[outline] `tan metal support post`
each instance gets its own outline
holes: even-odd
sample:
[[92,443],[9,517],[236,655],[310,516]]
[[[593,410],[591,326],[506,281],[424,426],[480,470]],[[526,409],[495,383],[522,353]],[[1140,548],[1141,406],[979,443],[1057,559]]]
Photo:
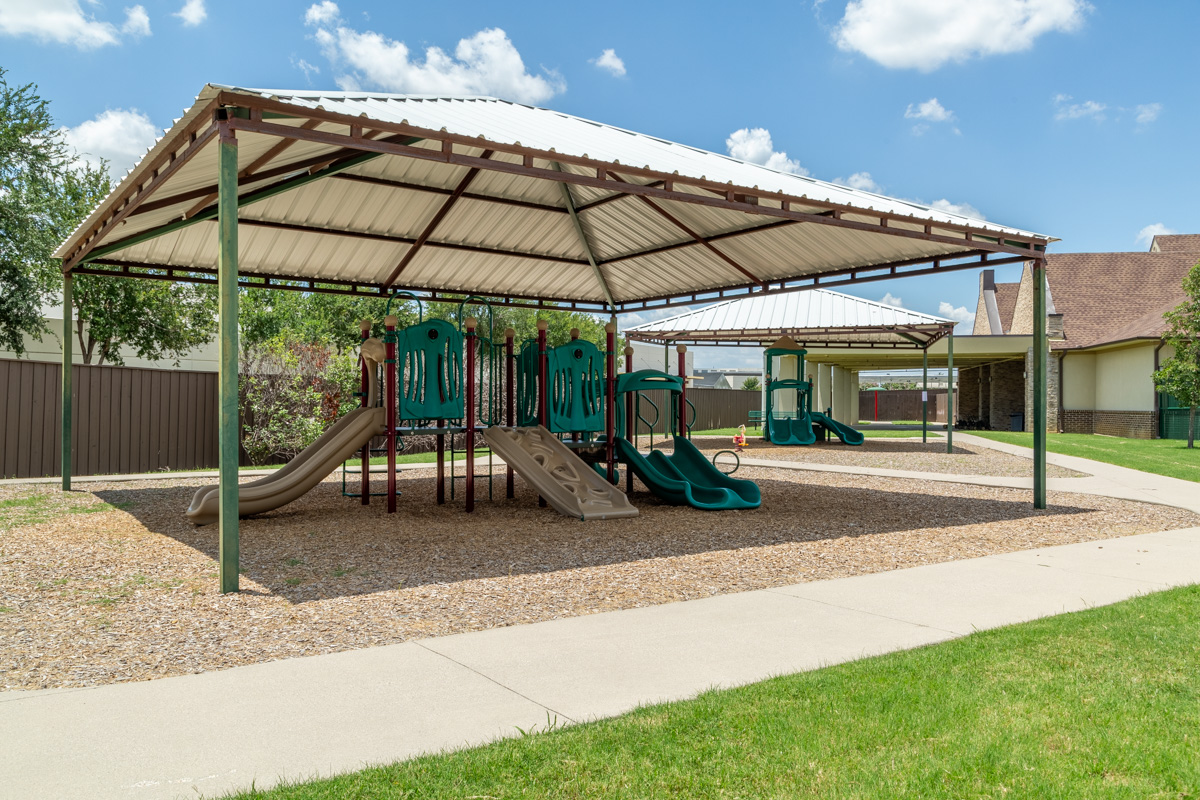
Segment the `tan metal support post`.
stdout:
[[922,440],[923,444],[927,444],[928,408],[928,346],[922,349]]
[[1033,421],[1034,477],[1034,507],[1043,510],[1047,505],[1046,464],[1047,424],[1047,365],[1048,349],[1046,309],[1046,280],[1044,259],[1035,259],[1032,265],[1034,313],[1033,328],[1033,394],[1034,400]]
[[947,368],[947,453],[953,453],[953,433],[955,418],[954,362],[954,335],[952,331],[947,338],[948,345]]
[[219,578],[221,593],[237,592],[239,588],[239,563],[240,559],[238,466],[239,458],[238,379],[238,146],[235,133],[226,120],[222,120],[219,124],[218,222],[219,248],[218,275],[219,309]]
[[61,396],[61,463],[62,491],[71,491],[72,458],[73,404],[72,381],[73,353],[73,276],[70,272],[63,274],[63,306]]

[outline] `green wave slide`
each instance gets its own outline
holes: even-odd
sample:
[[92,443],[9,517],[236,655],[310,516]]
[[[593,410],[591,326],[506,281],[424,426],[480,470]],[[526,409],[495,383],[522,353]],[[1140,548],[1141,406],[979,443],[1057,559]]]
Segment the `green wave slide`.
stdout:
[[861,445],[864,440],[864,434],[819,412],[810,412],[812,423],[820,425],[833,432],[844,444],[853,445]]
[[762,503],[759,487],[751,481],[733,478],[722,473],[687,439],[676,436],[674,440],[674,452],[670,457],[657,450],[645,457],[626,439],[617,436],[614,441],[619,460],[625,463],[654,494],[674,505],[687,505],[704,510],[723,510],[757,508]]

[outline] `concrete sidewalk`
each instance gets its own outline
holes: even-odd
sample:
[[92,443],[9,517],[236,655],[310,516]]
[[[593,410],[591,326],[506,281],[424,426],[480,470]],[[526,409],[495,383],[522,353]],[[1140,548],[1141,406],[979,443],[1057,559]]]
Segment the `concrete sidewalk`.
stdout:
[[352,770],[427,752],[481,743],[552,722],[569,723],[618,714],[642,704],[685,698],[715,686],[732,686],[876,654],[943,641],[981,629],[1118,601],[1138,594],[1200,581],[1200,528],[1071,545],[492,630],[343,653],[280,661],[198,675],[82,689],[0,693],[0,798],[161,798],[213,796],[230,790]]

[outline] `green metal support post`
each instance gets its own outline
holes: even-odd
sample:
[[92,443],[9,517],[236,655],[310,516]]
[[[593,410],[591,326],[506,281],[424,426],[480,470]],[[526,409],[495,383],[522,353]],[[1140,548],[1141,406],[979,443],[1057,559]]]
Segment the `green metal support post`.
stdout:
[[922,440],[923,444],[927,444],[928,406],[928,347],[922,349]]
[[62,378],[61,416],[61,463],[62,491],[71,491],[72,457],[73,401],[72,392],[73,334],[73,276],[69,272],[64,274],[63,279]]
[[220,125],[219,147],[218,207],[219,260],[218,265],[219,317],[219,578],[221,593],[239,591],[239,520],[238,463],[239,459],[238,412],[238,143],[234,131],[223,120]]
[[1032,263],[1034,317],[1033,324],[1033,425],[1034,471],[1034,505],[1036,509],[1045,509],[1047,504],[1046,464],[1047,424],[1047,368],[1048,346],[1046,326],[1046,293],[1045,260],[1037,259]]
[[955,417],[954,362],[954,336],[952,331],[947,338],[948,345],[947,368],[947,453],[953,453],[953,433]]

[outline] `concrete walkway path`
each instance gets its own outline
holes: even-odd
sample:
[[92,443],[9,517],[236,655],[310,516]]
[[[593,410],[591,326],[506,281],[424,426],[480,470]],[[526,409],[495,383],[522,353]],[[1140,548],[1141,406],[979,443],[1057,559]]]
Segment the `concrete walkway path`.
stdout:
[[886,652],[940,642],[978,630],[1118,601],[1135,595],[1200,581],[1200,527],[1022,552],[472,633],[329,655],[292,659],[190,676],[90,688],[0,693],[0,798],[161,798],[217,796],[226,791],[342,772],[439,750],[481,743],[553,723],[567,724],[621,713],[642,704],[686,698],[713,687],[737,685]]

